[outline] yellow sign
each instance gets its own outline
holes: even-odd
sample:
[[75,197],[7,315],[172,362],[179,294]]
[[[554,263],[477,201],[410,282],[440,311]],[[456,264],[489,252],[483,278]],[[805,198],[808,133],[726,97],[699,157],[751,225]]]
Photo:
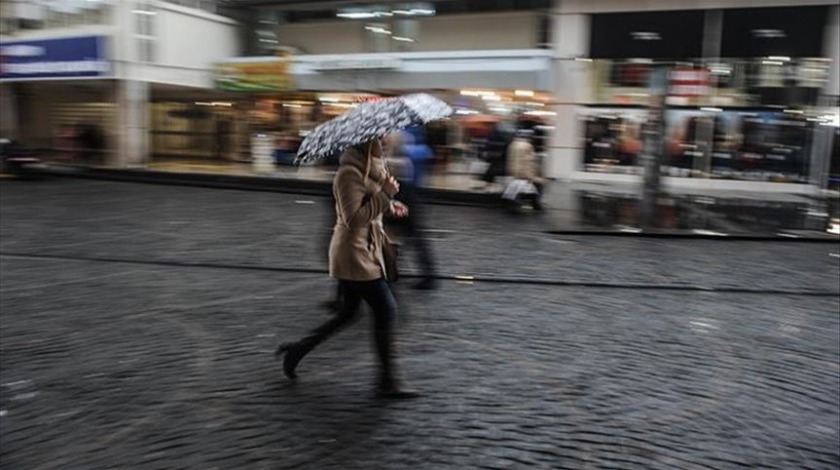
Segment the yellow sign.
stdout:
[[216,64],[216,84],[219,89],[227,91],[243,91],[262,92],[285,91],[294,89],[293,79],[289,71],[291,63],[290,57],[266,57],[264,58],[248,58],[220,63]]

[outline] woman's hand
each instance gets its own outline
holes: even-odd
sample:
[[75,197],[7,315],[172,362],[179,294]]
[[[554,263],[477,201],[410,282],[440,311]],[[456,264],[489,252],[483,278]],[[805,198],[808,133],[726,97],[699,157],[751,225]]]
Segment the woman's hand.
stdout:
[[409,210],[408,206],[407,206],[401,202],[397,201],[392,201],[390,209],[393,217],[398,218],[403,218],[408,216]]
[[400,186],[398,181],[394,177],[389,175],[382,184],[382,190],[391,197],[395,196],[399,192]]

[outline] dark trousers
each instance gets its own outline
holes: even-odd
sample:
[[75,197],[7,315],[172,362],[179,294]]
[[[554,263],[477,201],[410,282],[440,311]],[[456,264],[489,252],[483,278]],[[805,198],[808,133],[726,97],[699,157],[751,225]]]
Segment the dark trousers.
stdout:
[[339,281],[339,289],[343,298],[342,307],[333,317],[313,330],[299,342],[306,352],[310,351],[318,345],[349,324],[357,317],[362,299],[372,308],[372,324],[375,344],[381,367],[381,380],[385,382],[393,380],[392,339],[392,329],[397,309],[396,301],[387,282],[384,278],[371,281]]
[[399,221],[405,230],[406,235],[410,238],[417,257],[417,261],[423,275],[428,278],[434,277],[435,272],[435,267],[430,245],[424,234],[422,232],[424,224],[425,208],[420,200],[419,189],[409,182],[402,182],[401,190],[395,198],[410,207],[408,217]]

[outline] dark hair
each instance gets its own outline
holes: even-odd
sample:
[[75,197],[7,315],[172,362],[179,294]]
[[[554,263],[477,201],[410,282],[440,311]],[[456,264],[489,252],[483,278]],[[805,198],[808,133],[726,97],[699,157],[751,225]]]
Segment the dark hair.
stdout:
[[365,142],[352,146],[353,150],[354,149],[360,153],[365,156],[367,156],[369,152],[370,151],[374,141],[373,139],[372,139]]

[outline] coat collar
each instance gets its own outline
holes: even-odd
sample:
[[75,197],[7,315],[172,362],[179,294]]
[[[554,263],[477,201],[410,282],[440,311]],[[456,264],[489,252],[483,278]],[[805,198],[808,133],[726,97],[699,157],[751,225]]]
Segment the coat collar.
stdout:
[[[367,170],[367,157],[353,147],[346,149],[340,159],[340,166],[352,166],[356,168],[364,175]],[[383,158],[372,156],[368,177],[372,180],[377,182],[382,181],[385,171]]]

